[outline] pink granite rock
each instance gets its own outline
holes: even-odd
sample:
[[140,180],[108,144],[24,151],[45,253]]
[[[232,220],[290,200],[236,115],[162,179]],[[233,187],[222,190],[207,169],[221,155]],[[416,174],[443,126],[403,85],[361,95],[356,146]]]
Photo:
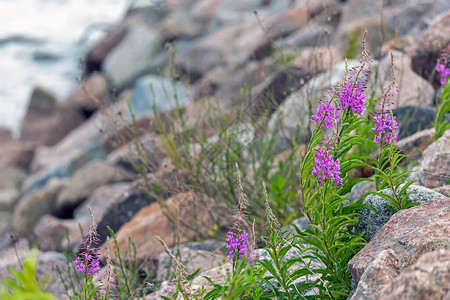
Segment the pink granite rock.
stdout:
[[[368,244],[349,262],[349,269],[354,280],[358,283],[358,287],[352,299],[368,299],[377,295],[383,286],[387,284],[395,278],[392,274],[395,274],[397,268],[401,270],[416,262],[417,258],[424,253],[444,248],[450,248],[450,199],[440,199],[418,206],[398,212],[379,230]],[[394,264],[388,260],[386,251],[393,252],[398,258],[398,262]],[[367,271],[372,273],[366,275]],[[383,278],[385,280],[376,280]]]
[[378,299],[390,299],[394,300],[401,299],[412,299],[416,300],[429,299],[450,299],[450,250],[441,249],[441,250],[431,252],[423,255],[418,259],[416,263],[410,266],[406,269],[390,284],[383,289]]

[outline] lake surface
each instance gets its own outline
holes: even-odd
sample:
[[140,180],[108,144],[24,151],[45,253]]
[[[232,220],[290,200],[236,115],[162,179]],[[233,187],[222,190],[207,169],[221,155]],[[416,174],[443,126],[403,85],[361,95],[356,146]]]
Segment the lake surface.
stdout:
[[67,96],[78,84],[76,79],[82,73],[79,64],[80,59],[94,42],[101,38],[107,28],[121,19],[126,11],[129,1],[125,0],[0,0],[0,127],[9,127],[16,136],[20,129],[20,124],[26,109],[33,87],[40,86],[50,91],[60,100]]

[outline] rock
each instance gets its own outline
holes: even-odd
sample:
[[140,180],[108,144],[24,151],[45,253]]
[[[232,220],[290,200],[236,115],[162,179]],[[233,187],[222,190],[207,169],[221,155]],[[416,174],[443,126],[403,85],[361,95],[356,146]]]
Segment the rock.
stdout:
[[131,181],[136,179],[137,175],[127,171],[119,167],[113,166],[103,161],[95,160],[88,163],[75,172],[74,176],[70,180],[69,184],[64,188],[58,196],[56,204],[56,214],[64,218],[72,215],[73,209],[83,202],[87,197],[99,187],[104,185],[118,182]]
[[13,141],[5,144],[0,144],[0,166],[6,166],[18,168],[25,170],[29,170],[28,169],[34,157],[35,151],[35,145],[32,144],[34,143],[17,141]]
[[161,140],[158,137],[151,134],[145,134],[138,138],[138,147],[134,141],[133,141],[110,153],[106,159],[108,163],[119,166],[129,171],[134,171],[141,166],[145,166],[147,171],[156,170],[164,158],[166,157]]
[[391,26],[398,32],[399,36],[402,36],[408,34],[416,36],[424,30],[428,25],[426,21],[427,17],[432,13],[433,4],[430,2],[422,2],[418,3],[406,3],[398,7],[398,9],[394,11],[389,15],[388,19]]
[[224,265],[214,268],[204,272],[198,276],[193,279],[191,287],[192,294],[197,295],[201,292],[204,287],[208,293],[213,287],[209,281],[204,278],[204,276],[207,277],[215,284],[223,285],[226,281],[227,277],[232,271],[232,265],[229,263],[225,263]]
[[[375,235],[365,247],[351,259],[348,266],[352,276],[358,285],[357,289],[364,290],[362,294],[354,294],[352,299],[375,299],[373,298],[365,298],[369,295],[375,298],[381,290],[383,284],[387,284],[393,280],[397,270],[402,270],[414,263],[420,255],[427,252],[450,247],[450,239],[448,233],[450,230],[450,223],[448,222],[450,214],[450,199],[438,199],[425,204],[397,212]],[[383,278],[382,282],[378,281],[377,278]],[[398,257],[398,262],[394,259]]]
[[296,90],[309,80],[312,78],[313,73],[303,68],[292,67],[277,72],[268,79],[252,88],[252,98],[251,109],[255,114],[260,114],[269,110],[274,111],[280,103],[284,101],[292,92]]
[[371,181],[361,181],[363,182],[359,182],[354,185],[351,191],[347,196],[354,202],[358,201],[361,197],[365,195],[366,193],[375,191],[376,187],[375,186],[375,182]]
[[450,156],[448,152],[450,148],[450,130],[446,130],[443,135],[443,136],[426,148],[422,155],[422,159],[419,166],[413,169],[413,173],[411,173],[410,178],[414,180],[418,180],[418,184],[431,188],[443,186],[448,184],[448,179],[450,176]]
[[112,86],[121,88],[127,85],[141,75],[151,70],[155,70],[165,59],[165,54],[161,53],[158,57],[157,53],[161,52],[162,42],[160,35],[153,29],[144,24],[135,24],[126,34],[120,44],[109,53],[102,65],[102,70],[111,81]]
[[11,217],[11,213],[8,211],[4,211],[0,210],[0,234],[2,234],[2,236],[0,236],[0,248],[3,248],[4,243],[5,244],[9,244],[9,241],[6,240],[5,232],[8,231],[9,227],[8,225],[9,225]]
[[[361,209],[358,213],[359,222],[358,223],[359,232],[366,232],[366,236],[372,238],[375,234],[391,217],[391,213],[385,206],[385,204],[391,205],[389,201],[382,197],[377,195],[371,194],[363,200],[362,204],[371,206],[376,209],[376,212],[370,209]],[[437,193],[427,188],[416,185],[412,185],[408,187],[407,192],[409,194],[408,203],[416,203],[423,204],[438,199],[446,198],[441,194]],[[385,189],[378,192],[393,196],[391,189]]]
[[[411,59],[409,55],[396,51],[392,51],[393,55],[395,77],[399,89],[399,93],[394,93],[390,100],[393,102],[395,107],[401,107],[409,105],[413,105],[421,107],[426,106],[430,106],[433,104],[434,90],[432,86],[423,78],[414,72],[411,68]],[[391,72],[391,59],[390,55],[387,55],[380,60],[378,71],[379,81],[384,86],[392,81]]]
[[86,55],[85,72],[88,74],[98,71],[102,70],[102,65],[104,61],[111,51],[120,44],[130,28],[141,18],[135,14],[128,14],[122,22],[118,24],[113,26],[109,29],[104,37],[98,41]]
[[52,145],[60,140],[69,132],[80,124],[85,119],[77,109],[68,105],[62,104],[58,104],[56,98],[48,92],[40,88],[35,88],[31,97],[27,111],[22,123],[20,135],[20,141],[31,142],[37,146],[42,145]]
[[172,83],[170,79],[152,75],[148,75],[138,80],[134,89],[130,104],[131,104],[131,110],[136,117],[140,117],[144,113],[155,109],[157,112],[162,111],[166,111],[184,104],[189,100],[188,91],[184,86],[177,82]]
[[422,130],[429,129],[433,124],[435,117],[436,113],[436,109],[432,107],[425,107],[412,106],[408,106],[393,108],[393,113],[396,117],[399,126],[398,131],[398,139],[402,139],[411,136],[417,132]]
[[280,42],[280,47],[284,48],[309,47],[319,46],[321,41],[325,39],[326,40],[333,31],[333,27],[329,25],[319,24],[309,24],[296,31],[289,35]]
[[[56,265],[59,266],[64,275],[67,271],[67,264],[65,256],[61,253],[53,252],[45,252],[37,251],[37,278],[39,282],[45,282],[45,291],[50,292],[60,299],[61,295],[63,295],[65,291],[64,286],[60,279],[59,273],[57,272]],[[21,267],[16,254],[16,250],[12,247],[11,247],[3,251],[0,260],[0,279],[2,282],[4,278],[11,276],[9,269],[11,267],[21,270]],[[22,263],[30,251],[30,250],[25,241],[20,241],[17,246],[17,252]]]
[[[236,22],[225,25],[202,38],[196,43],[181,50],[179,55],[176,59],[176,65],[189,77],[191,82],[195,82],[210,70],[219,66],[225,66],[233,68],[243,64],[252,56],[259,58],[266,57],[270,49],[270,40],[275,39],[281,36],[285,36],[306,24],[308,11],[303,7],[292,7],[280,14],[275,14],[267,12],[262,12],[258,14],[258,19],[251,15],[243,22]],[[264,30],[261,30],[261,25]]]
[[17,189],[15,188],[7,188],[5,189],[1,189],[0,192],[0,211],[11,211],[14,206],[14,204],[18,197],[19,193]]
[[[49,92],[40,87],[36,87],[33,91],[30,99],[26,113],[22,122],[20,136],[22,140],[30,140],[30,137],[35,135],[36,126],[40,126],[40,122],[44,122],[55,114],[57,110],[57,99]],[[35,139],[39,137],[34,137]]]
[[[33,239],[40,251],[56,251],[60,252],[67,251],[72,251],[73,249],[66,246],[68,244],[66,231],[69,231],[69,238],[72,244],[73,240],[71,237],[76,232],[76,242],[82,241],[80,230],[78,224],[84,228],[86,228],[86,224],[77,223],[75,220],[63,220],[48,214],[42,216],[33,228],[34,239]],[[81,245],[81,242],[76,245]]]
[[[149,104],[146,105],[136,100],[135,105],[131,99],[131,104],[135,113],[137,129],[134,127],[134,123],[127,107],[127,99],[123,98],[106,110],[97,113],[69,134],[61,141],[52,147],[39,147],[36,152],[31,168],[34,174],[28,177],[24,184],[23,192],[27,193],[43,186],[52,177],[69,177],[73,176],[74,172],[88,162],[95,159],[106,159],[108,153],[132,140],[134,136],[129,137],[129,132],[147,126],[153,114]],[[127,93],[122,96],[126,97]]]
[[450,185],[443,185],[445,186],[438,187],[433,189],[433,191],[437,192],[447,197],[450,197]]
[[390,249],[382,250],[370,264],[369,263],[360,279],[357,287],[353,294],[349,299],[352,300],[364,300],[362,299],[373,300],[378,299],[377,296],[380,288],[394,281],[394,279],[399,275],[399,259],[394,251]]
[[381,291],[379,298],[382,299],[432,299],[447,299],[450,295],[450,250],[439,249],[441,250],[431,252],[424,254],[412,265],[406,269],[393,281]]
[[192,241],[194,237],[199,235],[208,236],[208,232],[212,229],[214,222],[210,217],[211,208],[217,204],[212,200],[202,195],[191,192],[184,192],[176,195],[168,199],[162,204],[156,202],[144,207],[131,218],[131,220],[120,228],[116,235],[121,253],[126,251],[129,237],[135,243],[137,252],[136,260],[141,261],[145,259],[149,261],[153,260],[157,260],[159,256],[164,250],[159,241],[153,237],[158,236],[167,243],[169,247],[173,245],[174,223],[178,224],[175,234],[179,237],[178,241],[182,243]]
[[[83,241],[84,235],[88,230],[91,223],[91,218],[88,207],[91,207],[94,217],[95,223],[101,223],[105,215],[108,211],[110,207],[118,203],[130,189],[133,183],[118,183],[110,185],[102,186],[95,190],[85,202],[74,210],[73,219],[60,219],[50,215],[46,215],[40,219],[34,228],[34,232],[35,240],[40,250],[50,251],[77,250]],[[102,227],[102,234],[107,229]],[[66,231],[68,231],[68,236],[69,240],[67,240]],[[82,228],[83,234],[80,233],[80,227]],[[100,237],[105,240],[106,236]]]
[[[103,105],[108,106],[110,100],[109,97],[109,90],[108,83],[105,77],[99,73],[95,72],[91,74],[86,80],[82,82],[82,86],[77,89],[69,95],[65,101],[80,110],[86,119],[90,117],[99,107],[99,105]],[[83,86],[90,95],[101,103],[98,103],[89,97],[83,89]]]
[[432,129],[427,129],[417,132],[412,135],[402,139],[397,142],[397,146],[401,149],[404,154],[408,155],[408,161],[418,161],[422,156],[424,150],[434,141],[435,129],[431,128]]
[[291,94],[279,107],[271,116],[268,124],[268,128],[271,135],[276,134],[275,138],[274,153],[276,154],[288,149],[290,144],[295,142],[295,143],[300,144],[306,142],[310,134],[308,130],[310,115],[310,105],[307,100],[300,91],[298,91]]
[[0,165],[0,190],[2,189],[13,188],[20,188],[22,184],[26,177],[26,175],[24,171],[20,169],[11,167],[1,167]]
[[69,181],[55,178],[47,183],[44,187],[32,193],[27,195],[20,199],[16,207],[15,207],[12,219],[12,227],[15,233],[16,233],[20,236],[25,236],[29,237],[32,232],[35,225],[43,215],[54,213],[57,196],[68,183]]
[[[215,252],[220,250],[220,248],[224,247],[225,243],[219,243],[216,241],[212,243],[214,247],[209,247],[205,250],[201,249],[194,249],[188,244],[181,245],[175,249],[170,250],[179,257],[180,261],[186,268],[186,273],[191,274],[199,268],[201,268],[201,272],[203,272],[226,263],[227,261],[224,256]],[[174,270],[170,256],[165,252],[160,254],[158,261],[158,267],[156,279],[160,281],[167,280],[170,278]]]
[[450,10],[445,11],[439,11],[440,14],[435,17],[431,22],[430,26],[419,35],[416,46],[407,49],[408,54],[412,57],[412,69],[418,74],[424,78],[430,78],[434,73],[433,84],[435,88],[440,86],[439,81],[440,79],[438,73],[437,75],[434,69],[435,63],[439,57],[441,49],[450,43]]
[[10,142],[13,141],[12,133],[11,132],[8,128],[2,127],[0,127],[0,144],[5,144]]
[[108,150],[103,146],[104,138],[99,130],[99,125],[104,121],[100,118],[92,118],[73,131],[57,144],[52,147],[41,147],[37,149],[35,157],[31,165],[31,168],[34,174],[28,177],[24,183],[23,192],[29,192],[41,187],[52,177],[71,177],[75,171],[89,161],[95,159],[102,159],[106,158]]

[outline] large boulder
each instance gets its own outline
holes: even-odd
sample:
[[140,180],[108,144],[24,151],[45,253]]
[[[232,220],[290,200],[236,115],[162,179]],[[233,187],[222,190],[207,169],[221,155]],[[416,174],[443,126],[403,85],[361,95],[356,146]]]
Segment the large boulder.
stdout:
[[136,83],[130,103],[131,111],[136,117],[140,117],[143,113],[154,110],[157,111],[166,111],[184,104],[189,100],[187,88],[178,82],[174,82],[170,79],[154,75],[148,75],[140,78]]
[[[388,200],[380,196],[374,194],[370,194],[363,200],[362,204],[370,206],[376,210],[376,211],[367,208],[361,209],[358,213],[359,220],[358,227],[360,232],[365,232],[368,237],[372,238],[379,229],[390,219],[392,215],[386,205],[392,206]],[[416,185],[410,185],[406,191],[409,195],[408,199],[408,203],[414,203],[423,204],[438,199],[446,198],[443,195],[424,187]],[[378,192],[393,196],[393,193],[391,189],[385,189]]]
[[165,54],[156,55],[161,52],[162,44],[161,36],[157,31],[143,23],[139,23],[128,30],[120,44],[111,51],[103,62],[102,66],[102,70],[111,81],[112,85],[115,87],[121,88],[128,85],[139,76],[151,70],[156,70],[165,60]]
[[[176,195],[161,203],[155,202],[143,208],[133,216],[131,220],[120,228],[116,235],[121,253],[127,250],[129,237],[135,243],[137,254],[136,260],[156,261],[164,249],[161,243],[153,236],[158,236],[166,242],[169,247],[173,245],[173,237],[176,233],[179,242],[185,243],[191,241],[198,235],[207,236],[214,226],[214,222],[210,215],[213,211],[213,207],[218,207],[218,203],[203,195],[190,192],[185,192]],[[176,232],[174,234],[174,228],[176,228]]]
[[35,88],[32,95],[27,111],[22,124],[20,135],[20,141],[31,142],[37,146],[42,145],[53,145],[63,138],[73,129],[82,123],[86,119],[77,108],[72,106],[67,103],[58,103],[56,99],[51,94],[40,88]]
[[425,186],[429,188],[433,188],[448,185],[448,179],[450,176],[450,157],[449,153],[450,145],[450,130],[447,130],[439,139],[426,148],[423,153],[422,158],[418,167],[414,168],[410,178],[414,180],[418,180],[418,184]]
[[[201,268],[201,272],[211,269],[227,262],[225,256],[220,253],[220,250],[225,247],[225,243],[215,240],[207,240],[203,242],[191,243],[183,244],[173,249],[170,249],[173,254],[179,256],[180,262],[186,267],[186,271],[190,274],[197,270],[199,268]],[[167,280],[171,278],[174,271],[174,265],[170,256],[165,252],[160,254],[158,261],[158,267],[156,279],[160,281]]]
[[81,86],[74,91],[69,95],[65,101],[75,107],[87,118],[91,116],[101,105],[107,106],[109,101],[109,88],[108,83],[105,77],[101,73],[94,72],[85,80],[81,84]]
[[[79,248],[83,241],[84,237],[80,232],[80,226],[83,233],[87,232],[91,223],[91,218],[88,207],[90,207],[93,213],[95,223],[101,223],[106,213],[108,213],[110,207],[116,204],[123,199],[133,185],[132,183],[116,183],[109,185],[101,186],[92,193],[86,201],[75,209],[73,213],[73,219],[61,219],[48,214],[44,216],[38,221],[33,230],[34,234],[34,240],[37,244],[40,250],[47,251],[52,251],[75,250]],[[102,227],[101,229],[102,235],[106,229]],[[106,235],[100,238],[105,239]]]
[[88,163],[78,170],[70,180],[69,184],[64,188],[58,196],[56,204],[56,213],[57,215],[65,218],[71,216],[74,208],[80,204],[92,194],[97,188],[101,186],[118,182],[133,181],[138,176],[135,174],[125,170],[119,167],[111,165],[103,161],[95,160]]
[[427,252],[442,249],[450,249],[450,224],[449,220],[450,210],[450,199],[438,199],[425,204],[397,212],[375,235],[367,245],[351,259],[348,266],[354,281],[358,284],[355,292],[351,299],[375,299],[385,285],[393,281],[397,276],[399,272],[417,261],[418,257]]
[[[396,82],[398,86],[398,93],[394,93],[390,100],[397,107],[401,107],[409,105],[422,106],[430,106],[433,104],[434,90],[430,83],[429,83],[419,75],[414,72],[411,67],[412,65],[410,56],[404,53],[397,51],[392,51],[395,76]],[[391,57],[388,53],[385,57],[380,60],[378,70],[378,75],[379,81],[383,86],[392,81],[391,68]]]
[[12,219],[12,227],[15,233],[16,233],[20,236],[25,236],[30,237],[34,227],[41,217],[47,214],[53,214],[55,211],[55,206],[58,195],[68,182],[67,180],[53,178],[42,188],[21,198],[15,208]]
[[427,253],[422,255],[414,264],[403,270],[401,274],[381,291],[379,298],[396,300],[405,299],[417,300],[424,299],[448,299],[450,296],[450,249],[440,249],[440,250]]
[[163,150],[163,145],[160,138],[151,134],[144,134],[144,135],[118,149],[115,150],[110,153],[107,158],[107,162],[121,167],[130,171],[135,171],[145,165],[146,170],[156,170],[166,156]]
[[436,88],[440,86],[439,81],[439,75],[435,72],[434,68],[436,60],[439,58],[441,49],[450,43],[450,10],[442,10],[436,15],[427,29],[421,32],[417,39],[417,44],[407,50],[412,59],[412,69],[418,74],[424,78],[430,78],[434,73],[433,83]]

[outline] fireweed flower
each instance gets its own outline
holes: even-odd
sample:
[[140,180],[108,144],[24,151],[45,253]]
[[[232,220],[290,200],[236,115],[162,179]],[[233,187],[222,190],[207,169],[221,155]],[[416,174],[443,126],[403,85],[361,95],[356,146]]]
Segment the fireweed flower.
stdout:
[[248,234],[245,232],[240,233],[235,236],[233,232],[229,231],[227,234],[228,243],[227,241],[227,247],[229,251],[227,255],[227,257],[230,261],[234,258],[235,254],[238,254],[237,258],[242,258],[246,257],[249,251]]
[[382,140],[387,143],[392,142],[397,143],[398,125],[396,119],[396,117],[389,113],[385,112],[379,115],[374,117],[374,127],[369,131],[378,133],[374,138],[374,142],[378,143]]
[[435,70],[439,73],[441,77],[440,82],[441,85],[445,85],[446,84],[446,80],[450,75],[450,68],[446,68],[443,64],[438,64],[437,66],[436,64]]
[[237,207],[234,209],[235,213],[235,218],[236,220],[233,224],[234,228],[230,230],[227,234],[227,246],[228,250],[227,257],[229,260],[235,262],[234,259],[246,258],[250,258],[251,254],[251,246],[248,239],[248,233],[243,230],[244,225],[246,225],[246,221],[248,214],[247,208],[249,204],[241,182],[241,177],[238,166],[236,162],[237,176],[237,185],[239,197]]
[[450,43],[448,46],[443,49],[439,58],[436,65],[435,69],[439,74],[440,72],[440,84],[445,86],[447,78],[448,77],[450,76],[450,68],[446,66],[448,66],[450,54]]
[[327,149],[323,148],[318,148],[320,149],[316,149],[315,165],[312,172],[314,176],[318,176],[318,184],[321,185],[323,181],[329,178],[333,178],[334,182],[339,185],[342,185],[342,178],[340,178],[340,163],[338,159],[334,160],[332,156],[328,153]]
[[336,124],[338,120],[338,113],[339,113],[337,109],[333,107],[333,106],[330,100],[327,104],[323,99],[318,100],[321,104],[315,109],[315,115],[312,116],[311,119],[320,125],[321,124],[326,128],[332,128],[334,124]]
[[340,100],[340,109],[343,110],[350,108],[353,112],[363,116],[362,114],[365,108],[365,102],[366,98],[364,94],[363,88],[359,85],[348,82],[343,87],[343,89],[339,96]]

